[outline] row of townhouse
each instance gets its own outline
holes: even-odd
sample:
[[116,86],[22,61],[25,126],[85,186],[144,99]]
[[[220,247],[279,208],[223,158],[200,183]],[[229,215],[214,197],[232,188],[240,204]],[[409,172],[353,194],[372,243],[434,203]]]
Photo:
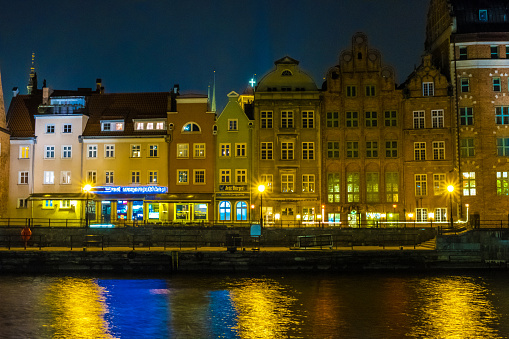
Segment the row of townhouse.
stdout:
[[[37,89],[36,76],[32,74],[28,94],[13,97],[7,119],[10,138],[10,172],[6,216],[83,219],[86,204],[92,223],[134,222],[142,220],[152,222],[253,222],[262,218],[266,223],[292,225],[314,222],[354,226],[396,225],[400,222],[447,222],[460,219],[507,219],[509,187],[509,98],[509,33],[503,1],[497,0],[481,6],[474,0],[431,0],[427,23],[426,50],[421,64],[398,86],[394,69],[382,63],[381,52],[369,46],[366,34],[355,33],[349,48],[340,53],[338,63],[329,69],[321,88],[299,66],[299,62],[287,56],[275,62],[275,67],[262,78],[254,89],[241,95],[231,92],[222,114],[210,111],[207,96],[181,95],[176,86],[171,92],[105,94],[99,80],[96,90],[52,91],[47,88]],[[91,193],[84,192],[85,183],[92,186]],[[261,194],[257,188],[261,183],[267,188]]]

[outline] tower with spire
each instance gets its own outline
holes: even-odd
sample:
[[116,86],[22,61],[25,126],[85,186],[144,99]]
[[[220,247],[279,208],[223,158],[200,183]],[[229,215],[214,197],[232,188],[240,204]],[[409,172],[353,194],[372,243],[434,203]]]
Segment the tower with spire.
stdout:
[[37,74],[35,71],[35,54],[33,51],[32,56],[32,61],[31,68],[29,76],[29,81],[27,87],[27,92],[29,95],[33,93],[35,89],[36,91],[37,89]]

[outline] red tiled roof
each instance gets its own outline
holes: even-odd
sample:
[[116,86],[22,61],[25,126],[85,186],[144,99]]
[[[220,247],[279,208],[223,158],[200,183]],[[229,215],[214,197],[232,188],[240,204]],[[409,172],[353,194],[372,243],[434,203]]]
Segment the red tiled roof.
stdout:
[[11,137],[34,137],[35,122],[34,115],[37,111],[37,109],[42,100],[42,95],[18,95],[12,98],[7,115],[7,126],[11,134]]

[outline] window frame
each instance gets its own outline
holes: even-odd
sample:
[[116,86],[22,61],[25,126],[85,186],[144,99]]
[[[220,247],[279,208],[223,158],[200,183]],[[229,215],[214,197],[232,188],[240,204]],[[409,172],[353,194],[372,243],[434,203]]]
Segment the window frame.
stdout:
[[177,159],[188,159],[189,157],[189,143],[177,143],[176,151],[176,155]]
[[115,144],[105,144],[104,147],[104,158],[110,159],[114,159],[115,157]]

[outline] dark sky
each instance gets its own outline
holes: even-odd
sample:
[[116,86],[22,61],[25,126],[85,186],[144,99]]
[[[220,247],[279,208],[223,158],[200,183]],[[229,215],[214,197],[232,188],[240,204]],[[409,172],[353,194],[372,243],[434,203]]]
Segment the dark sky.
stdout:
[[399,83],[404,81],[419,61],[423,51],[428,0],[270,0],[245,1],[143,0],[36,0],[0,0],[0,66],[7,110],[12,96],[11,89],[16,86],[25,94],[32,52],[36,52],[36,68],[40,87],[44,78],[53,89],[75,89],[79,87],[95,87],[95,78],[102,78],[106,93],[168,91],[176,83],[180,84],[181,92],[199,92],[205,94],[216,69],[216,85],[217,109],[221,112],[226,102],[226,94],[233,90],[241,93],[254,73],[258,79],[273,68],[275,60],[288,55],[300,61],[300,66],[315,79],[319,88],[328,69],[337,64],[339,53],[350,46],[352,35],[360,30],[368,35],[370,46],[381,50],[384,62],[395,67]]

